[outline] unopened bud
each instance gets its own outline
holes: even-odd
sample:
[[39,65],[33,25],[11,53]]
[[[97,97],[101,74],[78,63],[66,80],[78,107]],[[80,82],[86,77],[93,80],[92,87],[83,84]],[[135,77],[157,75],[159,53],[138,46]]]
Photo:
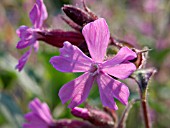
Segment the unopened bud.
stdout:
[[88,13],[81,9],[77,7],[70,5],[64,5],[64,7],[62,7],[62,9],[67,16],[73,21],[77,24],[81,26],[82,27],[88,23],[89,23],[95,20],[95,19],[88,14]]
[[74,45],[78,46],[83,43],[85,42],[83,35],[80,33],[72,31],[65,31],[57,29],[58,30],[45,31],[41,31],[36,33],[40,35],[38,36],[39,38],[37,40],[43,41],[47,43],[56,47],[60,47],[59,48],[63,47],[63,42],[67,41]]
[[86,121],[73,120],[69,119],[63,119],[61,120],[57,120],[55,124],[56,125],[54,125],[48,128],[97,128],[97,127],[90,123]]
[[71,112],[74,116],[79,117],[85,120],[87,120],[96,126],[101,126],[105,127],[110,128],[114,126],[114,122],[112,118],[109,114],[104,111],[99,110],[91,108],[87,109],[89,108],[80,108],[76,107],[74,108],[73,108]]
[[137,71],[133,73],[132,78],[136,79],[135,80],[138,84],[141,92],[144,93],[145,93],[148,87],[148,83],[151,77],[152,76],[158,71],[154,68],[149,68],[147,69],[143,69],[137,70]]

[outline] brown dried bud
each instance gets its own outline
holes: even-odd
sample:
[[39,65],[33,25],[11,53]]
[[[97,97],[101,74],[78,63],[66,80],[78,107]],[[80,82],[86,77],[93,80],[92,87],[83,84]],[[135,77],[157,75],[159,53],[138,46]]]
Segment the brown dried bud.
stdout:
[[62,9],[67,16],[73,21],[77,24],[81,26],[82,27],[88,23],[92,22],[93,21],[97,19],[95,19],[88,14],[88,13],[81,9],[77,7],[70,5],[64,5],[64,7],[62,7]]
[[60,47],[59,48],[63,47],[63,42],[66,41],[67,41],[74,45],[79,46],[79,45],[84,43],[85,41],[85,40],[82,34],[77,32],[71,31],[65,31],[57,29],[56,30],[44,31],[37,32],[38,35],[39,33],[38,38],[37,40],[46,42],[47,43],[56,47]]

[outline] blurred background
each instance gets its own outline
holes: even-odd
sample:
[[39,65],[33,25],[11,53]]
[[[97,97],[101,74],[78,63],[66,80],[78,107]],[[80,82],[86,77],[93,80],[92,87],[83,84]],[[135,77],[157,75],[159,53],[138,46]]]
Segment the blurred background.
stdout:
[[[67,82],[77,77],[80,74],[66,73],[62,73],[55,70],[48,61],[53,56],[59,54],[58,49],[48,45],[43,42],[40,42],[40,47],[37,54],[32,54],[27,64],[21,72],[15,71],[15,66],[25,50],[17,50],[16,45],[19,40],[15,32],[18,27],[22,25],[32,26],[29,17],[29,12],[33,6],[35,0],[1,0],[0,5],[0,85],[0,128],[20,128],[24,120],[23,115],[29,111],[28,104],[34,97],[39,97],[43,102],[47,102],[55,119],[68,118],[75,118],[70,114],[70,110],[66,108],[68,104],[62,105],[58,96],[58,92],[61,86]],[[149,52],[149,57],[147,63],[147,67],[156,67],[158,71],[151,80],[149,84],[148,95],[148,101],[151,118],[153,124],[153,128],[166,128],[170,127],[170,108],[169,110],[170,102],[170,31],[170,0],[90,0],[86,0],[88,7],[99,16],[106,19],[111,33],[114,36],[129,42],[137,48],[142,49],[145,45],[153,50]],[[44,0],[48,11],[49,16],[46,22],[46,24],[50,29],[59,28],[66,30],[71,30],[71,28],[60,19],[58,15],[64,15],[60,8],[65,4],[71,4],[82,7],[81,0]],[[127,122],[127,128],[144,128],[144,126],[140,112],[140,103],[136,103],[131,110]],[[97,86],[94,86],[90,93],[90,95],[87,100],[90,105],[101,108],[101,104]],[[131,93],[130,99],[139,97],[138,92],[138,87],[132,80],[125,80],[124,82],[129,86]],[[120,116],[125,107],[118,100],[117,102],[119,109],[116,113]]]

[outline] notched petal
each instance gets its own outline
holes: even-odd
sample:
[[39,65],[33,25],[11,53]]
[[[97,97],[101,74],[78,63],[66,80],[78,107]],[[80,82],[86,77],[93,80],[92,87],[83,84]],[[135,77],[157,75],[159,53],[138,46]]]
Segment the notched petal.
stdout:
[[90,73],[84,73],[84,74],[66,84],[61,88],[59,92],[59,96],[63,104],[69,100],[71,99],[71,101],[68,107],[71,108],[73,108],[77,106],[83,102],[87,97],[89,93],[93,83],[94,79],[94,77],[92,77],[88,74]]
[[135,59],[137,57],[136,53],[132,51],[132,50],[127,47],[122,47],[124,48],[121,48],[117,54],[111,59],[104,62],[103,65],[103,66],[107,68],[112,67],[115,65],[120,64],[120,63],[129,61]]
[[116,80],[115,80],[108,75],[106,74],[100,74],[97,78],[97,82],[99,87],[100,95],[103,105],[113,109],[115,110],[119,109],[118,108],[115,102],[114,101],[113,97],[119,100],[122,104],[127,105],[128,103],[129,91],[128,87],[124,84]]
[[106,19],[100,18],[96,20],[95,21],[88,24],[83,28],[82,32],[84,36],[87,43],[88,48],[91,56],[94,61],[98,62],[102,62],[104,59],[106,52],[107,47],[109,42],[110,34],[107,24],[105,20]]
[[50,61],[50,62],[56,70],[58,70],[62,72],[84,72],[89,70],[92,62],[92,60],[88,57],[77,47],[70,44],[69,42],[65,42],[64,45],[64,47],[60,49],[60,56],[56,56],[51,58]]
[[106,67],[103,68],[103,71],[108,74],[117,78],[121,79],[125,79],[129,77],[136,69],[136,67],[133,63],[129,62],[125,62],[125,63],[118,64],[114,66],[108,68]]

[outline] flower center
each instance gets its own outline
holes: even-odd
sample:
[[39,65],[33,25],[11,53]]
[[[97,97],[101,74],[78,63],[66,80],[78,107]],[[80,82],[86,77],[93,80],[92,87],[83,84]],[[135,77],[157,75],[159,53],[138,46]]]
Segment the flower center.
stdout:
[[99,74],[100,70],[100,64],[96,63],[92,63],[94,64],[91,64],[90,73],[93,77],[94,76],[98,74]]

